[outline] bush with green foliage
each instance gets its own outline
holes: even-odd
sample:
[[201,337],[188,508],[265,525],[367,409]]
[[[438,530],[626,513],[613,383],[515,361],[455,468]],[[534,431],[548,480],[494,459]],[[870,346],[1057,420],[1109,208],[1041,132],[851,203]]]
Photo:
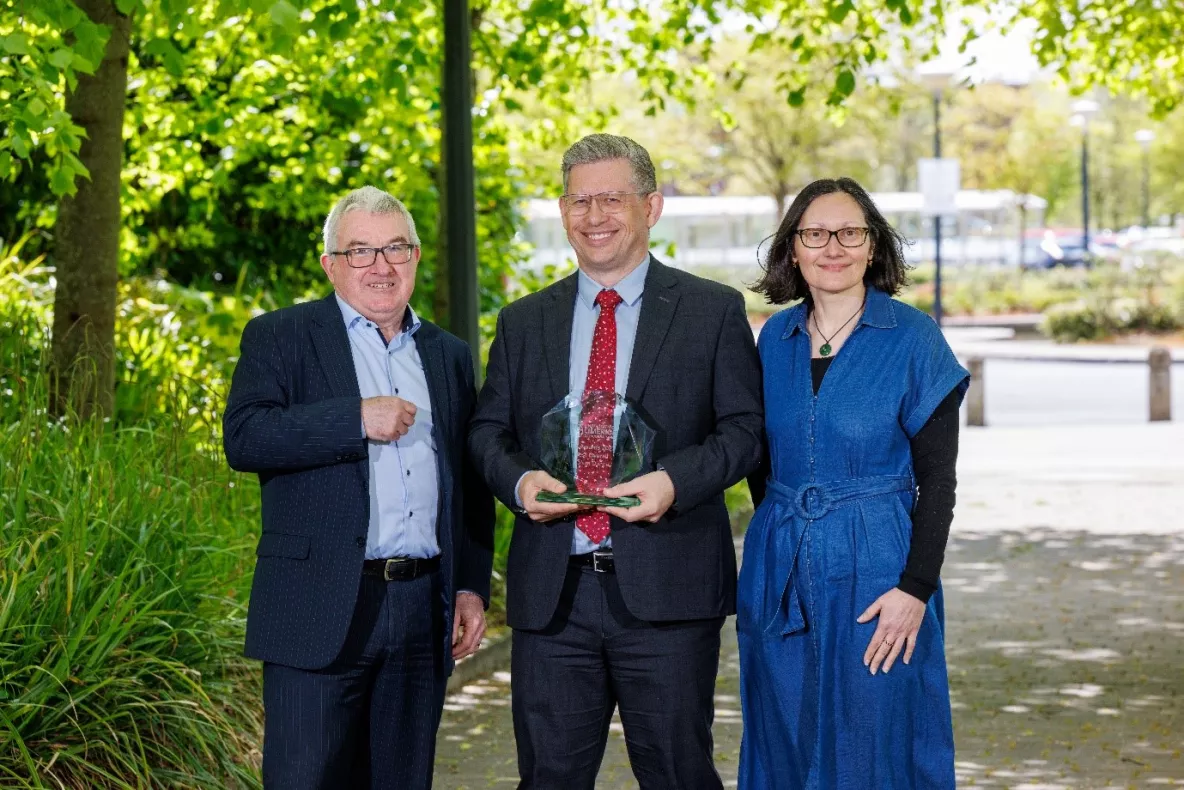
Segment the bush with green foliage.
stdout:
[[151,284],[129,284],[121,311],[122,335],[131,339],[120,346],[120,412],[114,420],[48,419],[44,367],[51,283],[39,260],[22,265],[10,248],[0,261],[0,567],[0,786],[14,788],[257,787],[261,717],[258,667],[241,656],[245,609],[260,508],[254,479],[231,473],[218,453],[213,413],[227,356],[190,337],[192,315],[181,304],[149,299]]
[[1100,340],[1116,335],[1132,333],[1161,333],[1175,331],[1184,326],[1179,314],[1166,305],[1151,303],[1130,297],[1121,297],[1113,299],[1094,298],[1056,305],[1045,312],[1041,325],[1042,333],[1059,342],[1068,342]]

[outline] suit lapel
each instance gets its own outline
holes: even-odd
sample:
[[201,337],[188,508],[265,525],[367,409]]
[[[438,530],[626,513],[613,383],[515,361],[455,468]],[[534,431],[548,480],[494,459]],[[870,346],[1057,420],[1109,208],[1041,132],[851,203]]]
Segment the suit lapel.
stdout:
[[572,325],[577,284],[577,275],[573,274],[555,284],[550,291],[550,303],[545,307],[543,317],[543,332],[546,362],[550,376],[552,391],[552,400],[556,402],[569,393],[571,340]]
[[313,344],[319,361],[334,394],[339,397],[360,397],[360,390],[345,325],[340,308],[337,303],[335,294],[331,294],[319,302],[319,307],[313,317],[314,330],[311,332]]
[[674,316],[679,298],[674,279],[669,269],[652,257],[646,280],[637,330],[628,377],[626,396],[638,404]]
[[439,428],[441,421],[445,416],[450,403],[448,386],[445,376],[446,369],[439,328],[424,320],[414,336],[414,342],[419,353],[428,386],[432,412],[434,416],[434,427]]
[[451,403],[446,375],[446,367],[440,331],[434,324],[424,321],[413,337],[428,386],[433,423],[432,432],[436,447],[436,460],[440,494],[436,524],[437,537],[443,548],[452,544],[451,530],[442,527],[445,521],[444,508],[451,499],[452,484],[451,467],[447,461],[450,445],[444,424],[449,419]]

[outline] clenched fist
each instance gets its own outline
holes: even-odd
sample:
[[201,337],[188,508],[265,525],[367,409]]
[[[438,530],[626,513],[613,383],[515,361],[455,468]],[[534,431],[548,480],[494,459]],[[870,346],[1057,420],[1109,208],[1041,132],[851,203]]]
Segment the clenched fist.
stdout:
[[363,399],[361,409],[366,438],[371,440],[393,442],[405,435],[414,422],[417,408],[414,404],[401,398],[393,396],[380,396]]

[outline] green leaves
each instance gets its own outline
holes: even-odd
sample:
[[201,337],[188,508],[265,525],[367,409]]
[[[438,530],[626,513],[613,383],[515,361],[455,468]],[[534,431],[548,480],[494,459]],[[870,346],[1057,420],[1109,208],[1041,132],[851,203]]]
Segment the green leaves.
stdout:
[[30,54],[30,49],[28,41],[24,34],[19,32],[15,32],[0,38],[0,48],[9,54],[20,55],[26,55]]
[[144,53],[158,58],[168,73],[175,77],[180,77],[185,73],[186,59],[169,38],[157,38],[148,42],[144,48]]
[[77,191],[74,182],[74,173],[72,169],[60,166],[52,168],[50,175],[50,184],[53,194],[59,198],[67,194],[72,194]]
[[856,81],[854,73],[848,69],[844,69],[836,76],[834,91],[838,94],[845,98],[851,94],[855,89]]
[[269,8],[268,13],[273,24],[284,29],[290,33],[296,33],[301,22],[300,11],[287,0],[278,0]]
[[103,58],[110,28],[87,21],[83,21],[73,28],[74,42],[72,48],[74,55],[74,65],[77,70],[89,74],[94,73]]
[[68,47],[63,47],[53,51],[48,58],[49,63],[56,68],[60,70],[66,70],[72,65],[75,59],[74,53]]
[[832,5],[828,12],[828,16],[831,21],[837,24],[841,24],[846,19],[848,14],[856,9],[850,0],[843,0]]
[[45,104],[40,97],[35,96],[26,106],[22,115],[26,122],[31,126],[36,126],[38,121],[45,115],[47,109]]

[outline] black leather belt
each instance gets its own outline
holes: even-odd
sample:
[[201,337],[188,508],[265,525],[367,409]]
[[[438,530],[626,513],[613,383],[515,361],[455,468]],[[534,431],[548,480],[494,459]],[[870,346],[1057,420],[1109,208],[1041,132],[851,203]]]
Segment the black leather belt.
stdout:
[[615,564],[612,550],[597,550],[593,552],[569,556],[569,565],[586,569],[601,573],[610,573],[615,572]]
[[364,560],[362,570],[363,574],[378,576],[387,581],[404,580],[410,580],[425,574],[436,571],[440,565],[440,555],[429,558],[408,558],[404,557],[388,559],[370,559]]

